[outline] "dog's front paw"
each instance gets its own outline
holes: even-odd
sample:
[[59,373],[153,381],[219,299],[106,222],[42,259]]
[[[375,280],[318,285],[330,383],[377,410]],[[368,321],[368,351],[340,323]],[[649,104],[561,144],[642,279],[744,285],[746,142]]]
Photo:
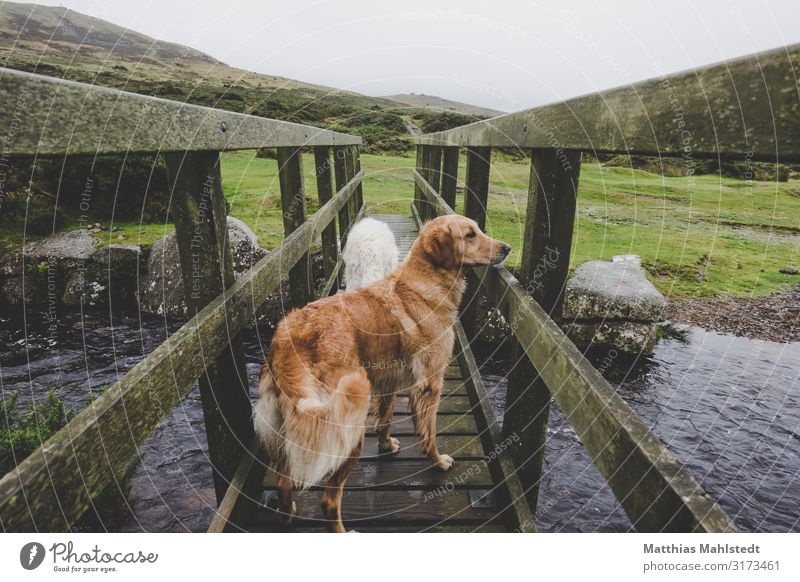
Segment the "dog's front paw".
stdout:
[[454,459],[450,456],[446,454],[440,454],[436,462],[437,467],[442,470],[445,471],[449,470],[454,464]]
[[292,523],[297,512],[297,504],[293,500],[289,511],[282,512],[279,519],[282,525],[287,526]]
[[398,452],[400,449],[400,443],[398,439],[392,437],[389,441],[381,442],[379,444],[379,453],[389,453],[393,454]]

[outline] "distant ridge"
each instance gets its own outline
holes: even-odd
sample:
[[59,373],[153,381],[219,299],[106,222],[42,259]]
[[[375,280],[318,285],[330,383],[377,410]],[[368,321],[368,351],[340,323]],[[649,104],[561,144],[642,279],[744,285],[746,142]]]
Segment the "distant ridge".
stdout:
[[505,112],[488,108],[472,105],[435,96],[410,93],[412,94],[401,94],[385,96],[382,99],[393,101],[407,106],[449,112],[454,112],[483,118],[488,117],[493,117],[504,114]]

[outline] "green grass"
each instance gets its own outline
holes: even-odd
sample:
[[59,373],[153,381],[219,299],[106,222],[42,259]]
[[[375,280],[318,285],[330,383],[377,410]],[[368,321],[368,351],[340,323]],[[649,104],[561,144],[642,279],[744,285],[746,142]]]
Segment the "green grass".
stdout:
[[[672,297],[732,295],[764,295],[794,284],[798,278],[777,273],[781,267],[800,266],[800,182],[746,182],[712,175],[670,178],[627,168],[604,168],[596,163],[585,163],[581,169],[577,223],[573,243],[571,267],[592,259],[608,259],[617,254],[632,253],[640,255],[657,288]],[[223,187],[231,207],[231,214],[247,223],[255,232],[261,245],[271,250],[284,238],[276,160],[255,157],[254,152],[229,152],[222,155]],[[495,160],[492,165],[487,231],[515,247],[507,263],[512,267],[518,263],[523,233],[529,169],[528,163],[506,157]],[[406,213],[413,194],[412,170],[414,157],[363,154],[362,166],[365,171],[364,195],[371,213]],[[142,224],[132,221],[115,224],[121,231],[97,233],[103,242],[149,245],[174,228],[169,224]],[[312,213],[317,209],[313,155],[303,155],[304,177]],[[68,217],[66,228],[78,226],[73,218]],[[464,155],[458,178],[464,180]],[[459,193],[458,210],[464,207]]]
[[[592,162],[583,165],[580,179],[578,213],[571,260],[571,268],[588,260],[609,259],[615,254],[632,253],[640,255],[656,286],[670,296],[762,295],[777,291],[795,282],[794,277],[778,273],[779,268],[800,264],[800,185],[796,180],[787,183],[747,182],[713,176],[667,178],[637,170],[604,167]],[[251,226],[263,247],[273,249],[282,239],[283,229],[276,161],[254,157],[253,152],[231,152],[222,156],[223,186],[231,206],[231,214]],[[508,242],[515,248],[507,263],[517,265],[523,234],[529,167],[527,161],[497,160],[492,165],[487,231]],[[414,193],[410,172],[414,165],[413,157],[368,155],[362,155],[362,166],[365,171],[364,192],[371,213],[405,213]],[[123,236],[140,244],[151,244],[172,226],[121,224]],[[315,192],[313,156],[305,155],[303,164],[306,186],[313,201]],[[463,155],[459,178],[464,179]],[[464,208],[461,194],[456,206]],[[315,201],[308,210],[316,211]]]

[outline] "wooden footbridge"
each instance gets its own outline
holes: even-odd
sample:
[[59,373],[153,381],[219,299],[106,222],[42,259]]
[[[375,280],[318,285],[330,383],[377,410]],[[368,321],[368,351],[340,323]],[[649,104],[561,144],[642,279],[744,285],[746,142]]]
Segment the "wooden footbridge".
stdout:
[[[800,163],[800,100],[794,65],[800,64],[800,47],[795,46],[505,116],[418,138],[413,204],[407,216],[378,216],[391,225],[406,252],[421,220],[455,211],[459,155],[466,153],[463,213],[485,225],[492,148],[515,148],[530,152],[531,172],[522,258],[518,278],[502,266],[476,269],[470,274],[454,354],[437,423],[440,448],[454,456],[457,464],[447,473],[438,472],[416,451],[411,421],[400,400],[392,430],[404,447],[397,455],[379,455],[370,437],[363,458],[347,484],[342,511],[347,525],[365,531],[533,531],[550,402],[560,406],[637,531],[735,531],[733,523],[556,325],[570,254],[582,152],[609,152],[681,157],[688,166],[701,158]],[[185,287],[192,319],[0,481],[0,524],[4,531],[62,531],[71,529],[128,462],[145,439],[199,379],[218,507],[209,531],[267,531],[280,529],[270,503],[274,477],[252,429],[252,391],[247,382],[240,334],[272,291],[288,278],[295,306],[337,291],[341,272],[340,246],[353,222],[366,211],[359,157],[360,138],[315,128],[120,92],[5,69],[0,75],[0,117],[15,131],[4,147],[7,154],[21,156],[120,154],[121,164],[127,152],[162,152],[166,160]],[[238,280],[233,279],[218,158],[220,151],[277,147],[285,236],[283,243]],[[510,378],[502,431],[493,412],[470,348],[479,289],[500,309],[512,331],[516,365]],[[290,531],[324,530],[317,489],[299,496],[299,516]],[[313,151],[320,208],[308,217],[301,162],[302,150]],[[309,254],[321,247],[324,277],[312,279]]]

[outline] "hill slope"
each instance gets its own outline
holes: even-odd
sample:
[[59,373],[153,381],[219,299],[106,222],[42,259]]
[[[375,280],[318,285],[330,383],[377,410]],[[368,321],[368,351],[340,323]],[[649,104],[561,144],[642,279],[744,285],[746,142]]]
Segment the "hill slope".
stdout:
[[112,23],[61,7],[5,2],[0,5],[0,63],[11,68],[207,106],[334,129],[364,136],[366,151],[410,152],[413,146],[408,124],[439,129],[469,122],[462,117],[401,105],[397,102],[280,77],[255,73],[229,66],[200,51],[180,45],[161,41]]
[[435,96],[411,93],[413,94],[405,94],[389,95],[381,98],[407,106],[438,111],[459,113],[470,116],[474,116],[482,118],[489,117],[494,117],[506,113],[501,111],[468,104]]

